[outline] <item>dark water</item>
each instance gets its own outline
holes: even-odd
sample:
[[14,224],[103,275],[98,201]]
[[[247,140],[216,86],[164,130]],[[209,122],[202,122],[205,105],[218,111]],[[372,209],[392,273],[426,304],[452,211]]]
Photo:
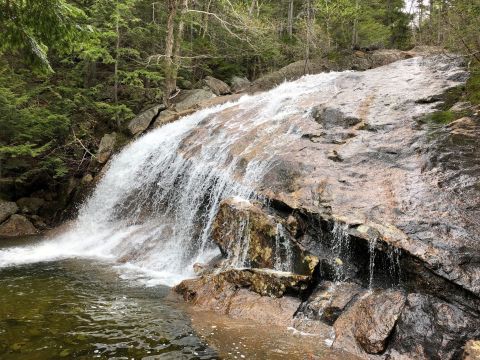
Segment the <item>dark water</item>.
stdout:
[[[325,360],[354,359],[351,355],[332,350],[325,345],[325,340],[330,337],[327,328],[325,336],[305,336],[296,334],[291,328],[275,327],[246,320],[233,319],[213,313],[190,308],[172,296],[170,288],[162,286],[146,287],[138,281],[122,279],[121,273],[110,263],[84,259],[71,259],[59,261],[30,264],[0,269],[0,360],[106,359],[146,360],[163,359],[285,359],[292,360],[315,359]],[[36,243],[38,238],[8,240],[0,239],[0,248]]]
[[12,268],[0,269],[0,360],[26,359],[30,360],[67,359],[213,359],[218,357],[215,351],[196,335],[190,324],[190,318],[173,302],[166,299],[169,289],[164,287],[147,288],[121,279],[110,265],[83,260],[70,260],[58,262],[34,264]]

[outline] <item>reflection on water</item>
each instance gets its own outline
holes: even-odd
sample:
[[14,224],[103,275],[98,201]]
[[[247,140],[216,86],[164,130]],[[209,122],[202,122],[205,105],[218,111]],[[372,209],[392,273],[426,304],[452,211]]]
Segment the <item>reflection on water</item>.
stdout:
[[123,281],[111,269],[110,265],[77,260],[49,263],[42,263],[0,270],[0,359],[8,360],[23,359],[35,360],[52,359],[160,359],[213,359],[218,358],[213,350],[192,331],[189,319],[176,305],[165,299],[170,289],[163,287],[145,288]]
[[[143,279],[121,279],[125,272],[109,263],[82,259],[72,259],[62,261],[38,263],[0,269],[0,360],[112,359],[138,360],[171,359],[286,359],[291,360],[316,359],[323,360],[354,359],[351,355],[332,351],[325,344],[326,337],[300,336],[290,329],[278,328],[248,321],[228,318],[217,314],[187,308],[170,295],[170,288],[162,286],[145,287]],[[0,248],[36,242],[35,238],[13,241],[1,240]]]

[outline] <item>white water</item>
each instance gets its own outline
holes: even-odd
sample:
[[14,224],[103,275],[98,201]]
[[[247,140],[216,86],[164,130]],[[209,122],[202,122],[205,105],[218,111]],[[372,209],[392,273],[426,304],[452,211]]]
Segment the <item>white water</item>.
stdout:
[[[33,246],[11,248],[0,251],[0,267],[73,257],[99,257],[117,261],[125,276],[141,277],[149,284],[163,283],[170,285],[194,275],[192,265],[197,262],[204,262],[220,253],[210,241],[209,236],[210,227],[221,200],[231,196],[238,196],[248,200],[256,198],[253,188],[273,164],[274,152],[267,151],[301,136],[288,126],[284,134],[271,139],[270,144],[264,144],[267,156],[250,160],[243,170],[239,171],[241,160],[255,148],[257,139],[264,139],[265,132],[274,134],[276,128],[286,125],[290,116],[297,114],[309,115],[297,103],[302,96],[316,91],[335,94],[335,81],[339,72],[305,77],[292,83],[285,83],[273,90],[256,96],[244,96],[238,101],[203,110],[148,133],[127,147],[110,161],[109,168],[90,199],[82,206],[77,220],[66,233]],[[236,141],[251,132],[263,135],[251,138],[244,148],[236,149],[233,156],[230,148]],[[227,122],[216,122],[216,115],[233,107],[235,111]],[[196,131],[205,131],[205,142],[197,143],[187,137]]]
[[[244,96],[238,101],[203,110],[148,133],[128,146],[110,161],[110,165],[91,198],[82,206],[77,220],[66,233],[33,246],[9,248],[0,252],[0,267],[72,257],[98,257],[112,260],[118,264],[124,276],[140,278],[148,284],[164,283],[170,285],[193,275],[193,263],[207,261],[220,253],[210,239],[210,228],[222,199],[235,196],[248,200],[259,199],[255,191],[281,155],[290,153],[292,144],[296,144],[310,124],[316,124],[311,118],[311,107],[321,104],[327,104],[338,108],[347,115],[362,117],[362,101],[373,98],[370,94],[382,94],[369,106],[369,122],[388,124],[393,119],[404,122],[405,110],[397,105],[408,104],[408,117],[421,115],[435,104],[414,104],[417,100],[451,86],[454,82],[445,80],[448,71],[454,73],[458,69],[430,70],[431,64],[418,59],[410,59],[363,73],[328,73],[306,76],[294,82],[285,83],[270,91],[253,96]],[[244,264],[245,249],[239,246],[237,264]],[[290,267],[288,256],[275,266],[282,270]],[[371,251],[370,282],[373,282],[374,251]],[[289,254],[279,239],[277,247],[280,253]]]

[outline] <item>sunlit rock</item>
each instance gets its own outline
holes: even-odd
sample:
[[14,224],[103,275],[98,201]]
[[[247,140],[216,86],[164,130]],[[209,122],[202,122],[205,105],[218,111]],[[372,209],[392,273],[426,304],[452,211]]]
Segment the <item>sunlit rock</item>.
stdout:
[[295,230],[295,219],[285,220],[273,214],[269,214],[258,205],[238,198],[229,198],[222,202],[212,227],[212,238],[219,246],[222,252],[233,266],[260,268],[267,268],[293,272],[299,274],[311,275],[318,263],[318,258],[304,251],[295,240],[289,229]]

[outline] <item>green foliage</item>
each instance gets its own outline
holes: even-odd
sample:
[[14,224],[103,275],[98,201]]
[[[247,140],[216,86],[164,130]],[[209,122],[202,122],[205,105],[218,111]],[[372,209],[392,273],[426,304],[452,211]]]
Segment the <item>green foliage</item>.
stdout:
[[453,121],[457,118],[456,114],[450,111],[437,111],[425,117],[424,122],[431,122],[439,124],[447,124]]
[[471,103],[476,105],[480,105],[480,64],[478,64],[471,69],[471,75],[466,85],[466,90],[467,98]]
[[70,45],[76,41],[80,31],[79,23],[83,15],[83,11],[64,0],[1,0],[0,5],[0,28],[2,29],[0,45],[0,52],[5,51],[19,52],[30,63],[52,70],[48,57],[48,49],[54,49],[58,51],[67,50]]

